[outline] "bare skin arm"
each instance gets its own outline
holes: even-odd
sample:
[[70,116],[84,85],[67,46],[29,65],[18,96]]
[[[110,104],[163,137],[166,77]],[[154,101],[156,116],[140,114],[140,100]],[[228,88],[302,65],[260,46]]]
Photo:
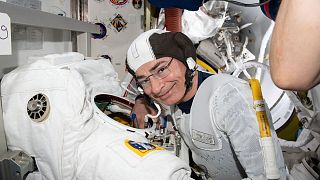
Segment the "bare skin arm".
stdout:
[[273,34],[271,43],[270,62],[272,79],[279,88],[292,90],[307,90],[317,85],[320,81],[320,4],[320,0],[282,0],[282,2],[277,16],[275,28]]
[[144,119],[145,115],[149,114],[154,115],[156,115],[156,111],[149,105],[148,104],[144,99],[137,99],[135,102],[135,104],[132,110],[136,115],[136,119],[133,127],[143,129],[144,127]]

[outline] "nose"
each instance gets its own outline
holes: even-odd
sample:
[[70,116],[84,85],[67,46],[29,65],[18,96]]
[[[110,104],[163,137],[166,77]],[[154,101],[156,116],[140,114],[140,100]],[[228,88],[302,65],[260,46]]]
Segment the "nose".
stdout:
[[158,96],[156,95],[160,94],[161,90],[164,85],[163,81],[162,79],[158,79],[153,77],[150,77],[150,81],[151,85],[150,84],[151,88],[151,92],[154,96]]

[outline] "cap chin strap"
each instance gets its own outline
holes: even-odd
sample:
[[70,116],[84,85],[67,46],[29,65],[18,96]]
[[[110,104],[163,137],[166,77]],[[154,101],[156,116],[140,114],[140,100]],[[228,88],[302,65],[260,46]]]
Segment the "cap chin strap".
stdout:
[[[185,76],[185,86],[186,88],[184,94],[183,98],[191,89],[193,84],[193,78],[195,74],[197,67],[195,62],[192,57],[188,57],[186,61],[186,67],[187,65]],[[182,100],[181,98],[180,102]]]
[[186,61],[187,68],[186,70],[185,77],[185,81],[186,89],[185,94],[191,89],[193,82],[193,78],[195,74],[197,67],[195,62],[192,57],[188,57]]

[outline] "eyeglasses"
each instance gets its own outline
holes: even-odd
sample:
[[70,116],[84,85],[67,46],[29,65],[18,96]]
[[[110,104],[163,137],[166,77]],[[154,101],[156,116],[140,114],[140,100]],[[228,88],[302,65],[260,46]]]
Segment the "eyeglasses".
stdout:
[[150,75],[145,78],[141,80],[138,80],[137,83],[142,86],[143,89],[149,88],[151,85],[150,77],[152,76],[157,79],[159,79],[159,80],[164,78],[168,76],[168,75],[172,72],[168,69],[171,64],[171,63],[173,59],[172,57],[171,59],[167,65],[159,65],[159,67],[158,67],[151,72],[151,75]]

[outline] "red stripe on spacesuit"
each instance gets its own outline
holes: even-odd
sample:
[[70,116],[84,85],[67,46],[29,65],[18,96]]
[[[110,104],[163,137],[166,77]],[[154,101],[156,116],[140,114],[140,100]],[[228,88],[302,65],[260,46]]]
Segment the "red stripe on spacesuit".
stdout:
[[271,4],[268,3],[264,5],[264,10],[268,18],[269,17],[271,20],[270,7],[269,5]]

